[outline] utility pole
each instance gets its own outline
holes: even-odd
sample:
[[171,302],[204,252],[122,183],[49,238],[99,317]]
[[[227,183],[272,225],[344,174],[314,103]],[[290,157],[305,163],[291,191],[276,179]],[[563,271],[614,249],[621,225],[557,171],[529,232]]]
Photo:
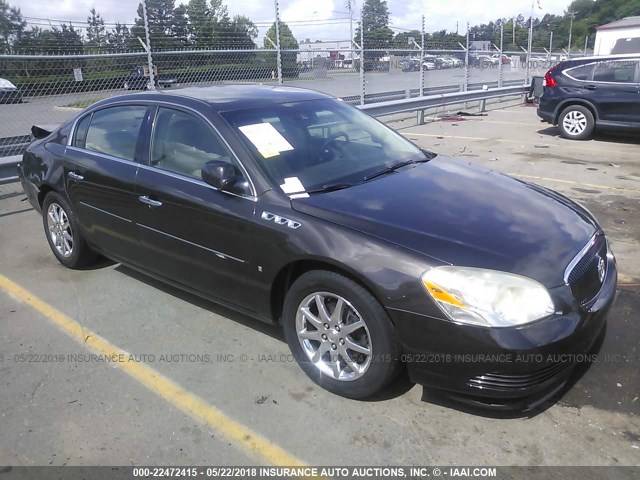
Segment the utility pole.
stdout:
[[551,59],[553,44],[553,31],[551,31],[550,34],[550,39],[549,56],[549,60]]
[[281,41],[280,36],[280,30],[279,5],[278,0],[274,0],[275,14],[275,29],[276,39],[277,59],[276,63],[277,65],[277,76],[278,84],[283,84],[282,71]]
[[585,38],[585,43],[584,50],[583,54],[586,56],[587,55],[587,51],[588,45],[589,36],[588,34]]
[[532,0],[532,4],[530,21],[530,25],[528,39],[528,46],[526,59],[527,63],[526,70],[526,82],[528,85],[530,78],[531,55],[532,51],[533,31],[533,26],[534,8],[535,2]]
[[513,17],[512,22],[512,28],[513,32],[512,33],[512,44],[514,45],[516,44],[515,40],[516,24],[515,22],[516,18],[517,17]]
[[[350,42],[351,48],[352,50],[354,45],[353,42],[354,37],[353,34],[353,8],[354,0],[347,0],[346,5],[348,9],[350,21]],[[353,53],[351,56],[352,60],[353,58]]]
[[567,56],[567,58],[570,58],[571,54],[572,36],[572,29],[573,21],[578,12],[574,11],[569,13],[570,19],[570,20],[569,43],[567,51],[568,51]]

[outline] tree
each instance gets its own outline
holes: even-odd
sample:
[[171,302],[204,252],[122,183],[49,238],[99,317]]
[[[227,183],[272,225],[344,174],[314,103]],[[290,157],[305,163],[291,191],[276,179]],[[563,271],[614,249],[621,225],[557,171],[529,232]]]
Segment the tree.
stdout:
[[10,52],[14,46],[20,39],[26,27],[26,23],[22,17],[20,9],[14,7],[10,7],[4,0],[0,0],[0,51]]
[[198,47],[202,47],[206,45],[207,41],[211,42],[213,35],[213,25],[210,8],[208,4],[207,0],[190,0],[186,9],[189,25],[189,30],[192,42]]
[[[390,48],[393,35],[392,30],[388,27],[389,23],[389,13],[386,0],[365,0],[362,7],[363,13],[364,35],[364,45],[362,46],[365,50],[370,49],[379,49],[386,50]],[[378,59],[384,55],[384,52],[369,52],[366,58],[373,59]],[[360,35],[362,25],[358,25],[354,40],[358,45],[360,42]]]
[[[173,14],[175,6],[175,0],[146,0],[148,25],[150,40],[153,48],[159,50],[172,48],[175,44],[172,34],[173,18]],[[137,10],[138,17],[135,21],[135,25],[132,29],[133,39],[133,43],[137,42],[137,37],[140,37],[144,42],[145,38],[143,7],[142,3],[140,3]]]
[[258,35],[258,29],[254,23],[247,17],[243,15],[235,15],[228,25],[227,30],[230,48],[237,49],[252,49],[256,48],[254,40]]
[[[298,71],[297,64],[297,50],[299,49],[299,45],[288,25],[284,22],[279,22],[280,46],[281,50],[289,50],[281,53],[282,67],[283,76],[297,75]],[[274,44],[277,45],[276,37],[276,26],[274,22],[267,32],[263,42],[263,44],[266,49],[274,49]]]
[[[298,42],[293,35],[289,27],[286,23],[281,21],[279,24],[280,44],[280,48],[284,50],[298,50],[299,46]],[[276,39],[276,26],[274,22],[267,32],[263,44],[266,49],[274,49],[273,45],[277,44]],[[269,42],[268,37],[273,43]]]
[[87,19],[87,30],[86,34],[87,38],[87,46],[92,47],[99,50],[99,49],[107,44],[107,35],[104,20],[98,12],[93,7],[90,11],[90,15]]
[[107,42],[109,47],[111,51],[121,51],[126,50],[128,44],[131,40],[131,34],[126,24],[116,23],[115,27],[111,31],[107,33]]
[[189,44],[189,24],[187,16],[187,5],[181,4],[173,10],[173,21],[171,27],[171,34],[174,38],[177,45],[181,46],[185,46]]

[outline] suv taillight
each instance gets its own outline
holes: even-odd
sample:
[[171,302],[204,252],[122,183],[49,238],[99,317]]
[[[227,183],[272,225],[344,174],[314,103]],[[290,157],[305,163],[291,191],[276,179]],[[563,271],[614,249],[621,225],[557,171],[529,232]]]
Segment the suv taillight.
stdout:
[[551,74],[554,69],[551,69],[545,74],[544,79],[544,86],[548,87],[553,88],[557,86],[557,84],[555,80],[552,76]]

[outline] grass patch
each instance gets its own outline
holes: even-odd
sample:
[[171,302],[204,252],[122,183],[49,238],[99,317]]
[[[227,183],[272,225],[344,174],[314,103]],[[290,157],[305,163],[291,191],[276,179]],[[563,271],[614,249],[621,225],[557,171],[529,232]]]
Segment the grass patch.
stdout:
[[87,99],[76,101],[76,102],[64,105],[61,105],[61,107],[83,109],[101,100],[101,98],[89,98],[91,99]]

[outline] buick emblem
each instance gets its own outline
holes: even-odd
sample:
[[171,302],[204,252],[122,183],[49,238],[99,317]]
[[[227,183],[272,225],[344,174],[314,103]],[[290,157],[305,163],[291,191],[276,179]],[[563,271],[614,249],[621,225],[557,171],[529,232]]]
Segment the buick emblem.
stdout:
[[598,277],[601,284],[604,280],[606,271],[605,266],[605,261],[600,255],[596,255],[597,260],[598,258],[598,263],[597,267],[598,271]]

